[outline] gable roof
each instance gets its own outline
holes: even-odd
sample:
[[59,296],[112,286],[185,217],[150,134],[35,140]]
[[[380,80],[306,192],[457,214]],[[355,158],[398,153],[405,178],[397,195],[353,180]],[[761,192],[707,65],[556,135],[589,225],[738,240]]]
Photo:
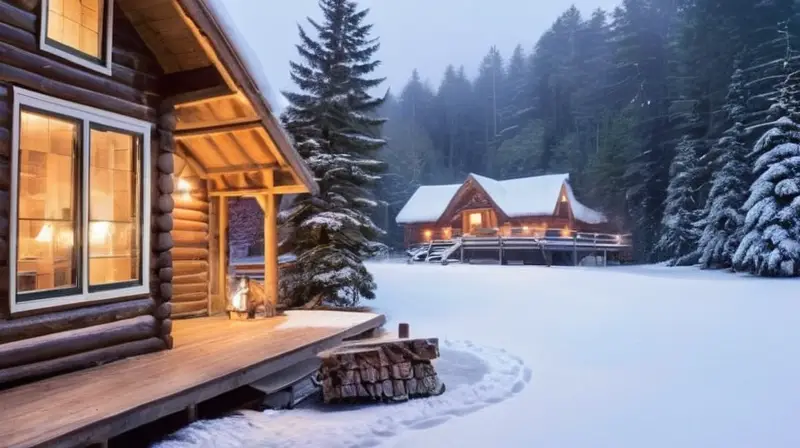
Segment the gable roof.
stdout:
[[603,214],[584,205],[577,200],[569,183],[569,174],[557,174],[513,179],[500,181],[471,173],[464,183],[438,186],[420,186],[397,216],[396,223],[403,224],[433,222],[439,220],[457,194],[470,179],[477,183],[504,214],[510,218],[530,216],[550,216],[554,214],[562,186],[566,189],[568,197],[575,219],[590,224],[599,224],[607,221]]

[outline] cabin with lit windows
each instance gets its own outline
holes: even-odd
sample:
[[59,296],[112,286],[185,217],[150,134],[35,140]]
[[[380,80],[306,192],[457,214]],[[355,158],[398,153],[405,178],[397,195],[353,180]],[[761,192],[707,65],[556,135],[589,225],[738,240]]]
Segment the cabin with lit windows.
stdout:
[[314,357],[314,353],[381,324],[384,316],[365,313],[345,319],[328,314],[289,313],[259,322],[233,322],[224,315],[228,294],[228,198],[254,198],[263,211],[264,259],[261,270],[265,300],[274,305],[278,298],[277,207],[281,195],[318,191],[314,178],[291,144],[274,112],[277,102],[259,64],[229,18],[222,0],[0,0],[0,446],[75,446],[99,442],[181,409],[196,418],[199,403]]
[[569,183],[569,174],[556,174],[499,181],[471,173],[462,184],[419,187],[398,214],[396,222],[404,226],[405,242],[407,246],[438,240],[448,240],[455,237],[540,236],[555,232],[563,236],[570,236],[576,232],[596,233],[614,231],[613,227],[602,213],[586,206],[578,201]]

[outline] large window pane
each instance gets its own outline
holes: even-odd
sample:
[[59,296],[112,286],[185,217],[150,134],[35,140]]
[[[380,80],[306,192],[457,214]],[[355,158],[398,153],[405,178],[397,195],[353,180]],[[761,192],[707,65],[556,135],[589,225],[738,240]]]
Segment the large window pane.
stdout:
[[78,135],[80,127],[78,123],[30,111],[21,111],[19,162],[18,240],[17,261],[17,290],[21,293],[44,290],[77,288],[78,284],[78,245],[75,237],[80,234],[77,223],[79,218],[77,197],[79,140]]
[[47,15],[47,37],[51,40],[94,58],[101,58],[102,54],[104,5],[104,0],[49,0]]
[[113,130],[104,129],[93,126],[90,133],[89,210],[89,286],[95,286],[140,280],[139,244],[140,240],[140,200],[141,194],[140,165],[140,156],[141,137]]

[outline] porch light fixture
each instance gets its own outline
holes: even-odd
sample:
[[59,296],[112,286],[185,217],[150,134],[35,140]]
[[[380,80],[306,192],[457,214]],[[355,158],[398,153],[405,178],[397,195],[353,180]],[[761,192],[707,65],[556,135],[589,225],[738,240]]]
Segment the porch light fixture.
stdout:
[[430,230],[425,230],[424,233],[424,237],[427,239],[431,239],[432,235],[432,231]]
[[564,237],[568,237],[571,235],[571,231],[568,226],[565,226],[561,231],[561,236]]
[[181,199],[185,201],[191,200],[191,194],[190,196],[191,189],[191,185],[186,179],[179,178],[177,182],[176,189],[181,195]]

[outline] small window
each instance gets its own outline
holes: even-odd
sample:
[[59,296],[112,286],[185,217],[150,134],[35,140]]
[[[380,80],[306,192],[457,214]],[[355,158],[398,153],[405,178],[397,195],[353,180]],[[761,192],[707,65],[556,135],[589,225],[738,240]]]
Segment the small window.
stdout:
[[76,303],[147,294],[149,290],[149,269],[144,268],[149,261],[149,235],[144,224],[149,221],[149,175],[147,171],[150,124],[143,122],[55,99],[22,89],[14,89],[14,122],[15,136],[12,157],[11,235],[13,240],[11,265],[12,281],[11,308],[13,312]]
[[110,74],[111,36],[112,31],[111,22],[113,2],[109,0],[42,0],[42,17],[41,44],[43,49],[79,65]]

